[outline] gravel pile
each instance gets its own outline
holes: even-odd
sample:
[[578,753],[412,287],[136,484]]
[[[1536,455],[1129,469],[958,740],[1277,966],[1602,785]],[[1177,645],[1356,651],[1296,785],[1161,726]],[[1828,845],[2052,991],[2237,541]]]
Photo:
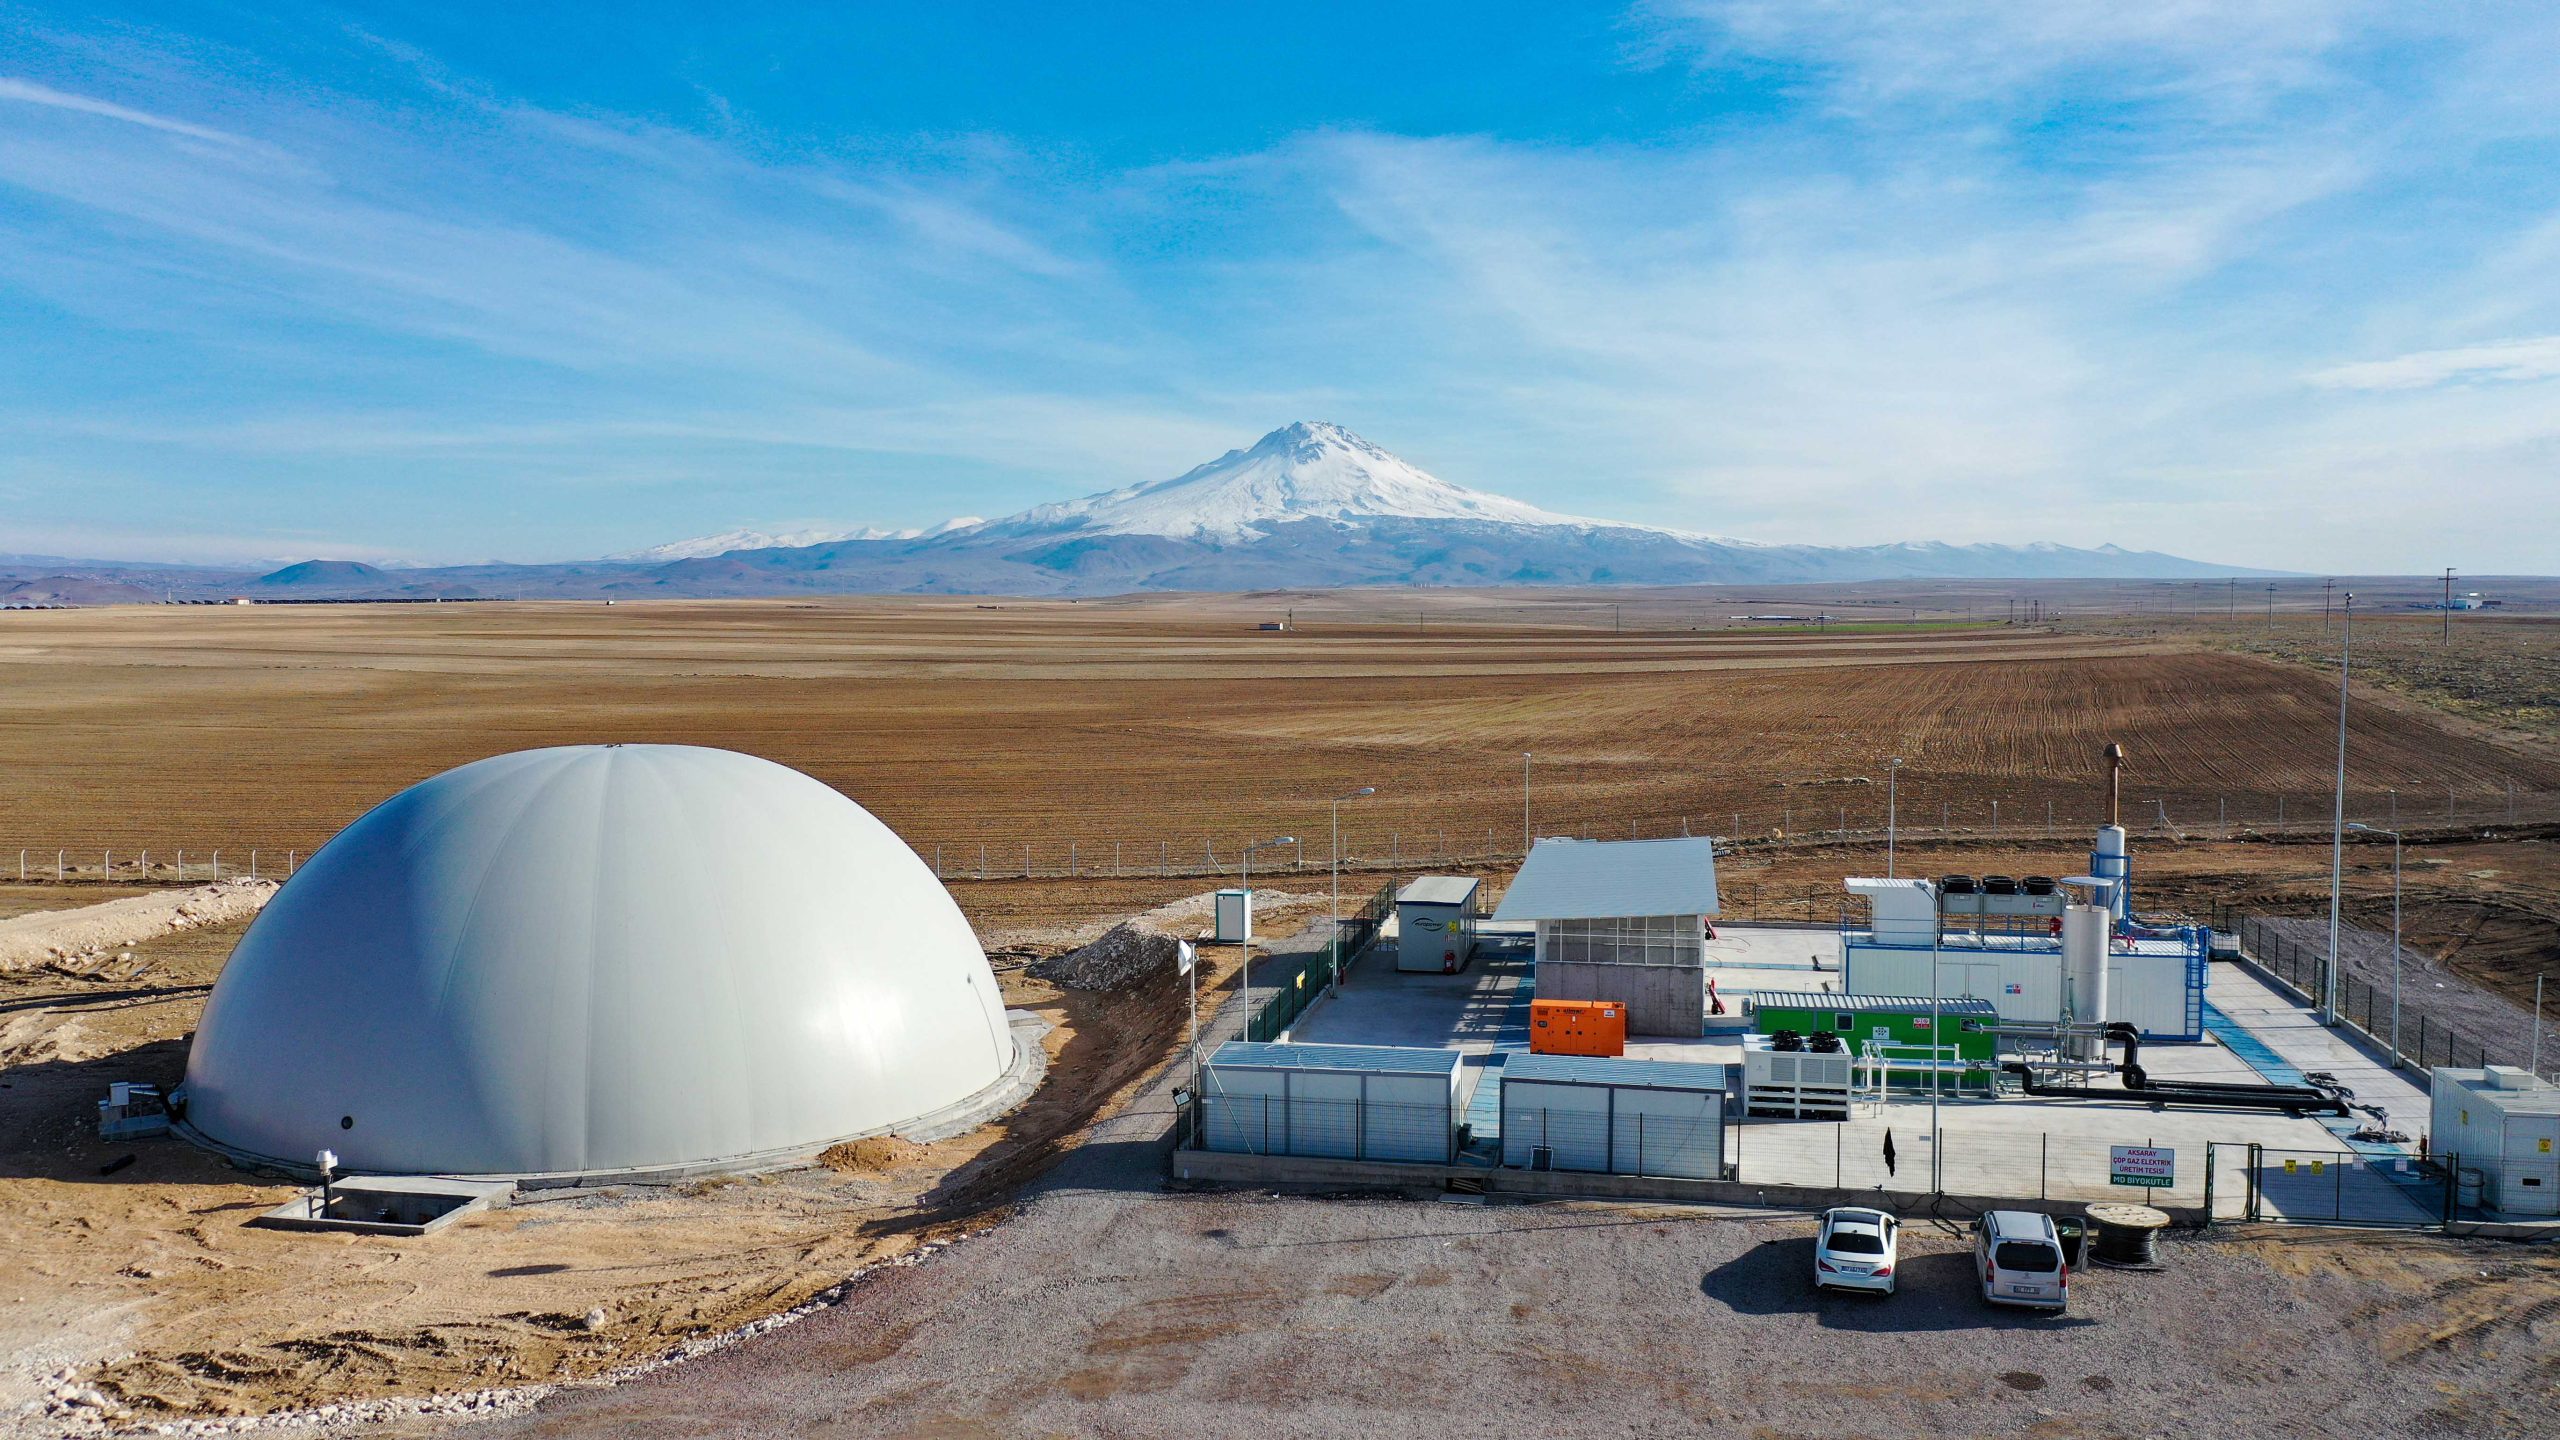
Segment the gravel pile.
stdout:
[[[1075,990],[1126,990],[1175,972],[1178,940],[1201,938],[1214,921],[1216,891],[1206,891],[1145,912],[1117,924],[1077,950],[1033,963],[1026,973],[1035,978]],[[1256,889],[1257,934],[1263,929],[1261,917],[1275,917],[1286,908],[1325,902],[1325,896]]]
[[1076,950],[1032,964],[1027,972],[1035,978],[1073,989],[1110,991],[1133,988],[1156,976],[1173,973],[1177,962],[1177,936],[1134,920],[1115,925],[1100,938]]

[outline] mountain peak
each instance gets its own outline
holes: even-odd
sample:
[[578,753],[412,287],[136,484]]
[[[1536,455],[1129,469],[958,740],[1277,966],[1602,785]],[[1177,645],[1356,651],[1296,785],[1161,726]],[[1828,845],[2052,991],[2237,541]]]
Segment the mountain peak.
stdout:
[[1266,533],[1272,526],[1307,520],[1347,523],[1376,519],[1467,520],[1529,526],[1588,526],[1609,524],[1548,512],[1516,500],[1451,484],[1425,472],[1338,424],[1301,420],[1267,433],[1256,442],[1178,476],[1034,509],[989,528],[991,533],[1147,534],[1173,538],[1238,542]]

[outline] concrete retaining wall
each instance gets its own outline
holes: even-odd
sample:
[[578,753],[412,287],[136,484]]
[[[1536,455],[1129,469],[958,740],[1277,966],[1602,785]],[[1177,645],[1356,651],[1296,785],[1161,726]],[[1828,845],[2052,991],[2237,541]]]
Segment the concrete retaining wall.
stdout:
[[[1429,1199],[1445,1192],[1451,1180],[1463,1180],[1489,1194],[1528,1199],[1570,1199],[1756,1206],[1811,1211],[1842,1204],[1879,1204],[1908,1213],[1935,1206],[1962,1215],[2003,1208],[2049,1210],[2062,1203],[2028,1197],[1974,1196],[1761,1185],[1735,1182],[1460,1166],[1405,1165],[1289,1157],[1226,1154],[1181,1150],[1171,1156],[1172,1177],[1182,1181],[1316,1192],[1367,1190]],[[2200,1206],[2156,1206],[2180,1225],[2200,1225],[2204,1218]]]

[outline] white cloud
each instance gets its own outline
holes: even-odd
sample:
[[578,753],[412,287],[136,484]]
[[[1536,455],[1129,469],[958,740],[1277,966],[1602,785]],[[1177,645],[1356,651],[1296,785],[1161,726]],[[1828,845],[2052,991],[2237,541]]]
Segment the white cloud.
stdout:
[[2383,360],[2342,364],[2314,372],[2309,378],[2315,386],[2345,390],[2408,390],[2466,381],[2511,382],[2560,378],[2560,335],[2417,352]]
[[10,77],[0,76],[0,100],[12,100],[59,110],[105,118],[156,131],[226,145],[248,145],[248,140],[227,132]]

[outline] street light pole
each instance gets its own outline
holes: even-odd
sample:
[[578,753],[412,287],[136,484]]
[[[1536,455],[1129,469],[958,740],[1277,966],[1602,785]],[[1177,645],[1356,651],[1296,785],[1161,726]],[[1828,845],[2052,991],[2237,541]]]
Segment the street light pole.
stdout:
[[1339,986],[1343,964],[1339,943],[1341,919],[1339,893],[1339,805],[1346,801],[1373,795],[1376,787],[1365,786],[1330,800],[1332,834],[1330,851],[1331,869],[1331,931],[1333,943],[1333,983]]
[[2400,832],[2359,823],[2351,827],[2372,833],[2389,834],[2394,844],[2393,859],[2393,989],[2389,1041],[2394,1069],[2400,1064],[2400,1026],[2402,1007],[2402,872],[2403,838]]
[[2320,1015],[2323,1025],[2336,1023],[2343,866],[2344,796],[2346,781],[2346,762],[2348,687],[2351,655],[2353,593],[2349,591],[2344,598],[2337,743],[2337,757],[2333,815],[2333,867],[2330,903],[2328,961]]
[[1936,884],[1923,880],[1923,886],[1929,895],[1932,909],[1932,939],[1930,972],[1931,1008],[1931,1134],[1932,1194],[1942,1193],[1941,1142],[1940,1118],[1942,1063],[1944,1058],[1940,998],[1940,949],[1943,920]]
[[1896,835],[1898,820],[1898,772],[1904,762],[1898,757],[1890,757],[1888,764],[1888,880],[1895,877]]
[[1523,845],[1524,859],[1532,844],[1530,800],[1531,752],[1523,752]]

